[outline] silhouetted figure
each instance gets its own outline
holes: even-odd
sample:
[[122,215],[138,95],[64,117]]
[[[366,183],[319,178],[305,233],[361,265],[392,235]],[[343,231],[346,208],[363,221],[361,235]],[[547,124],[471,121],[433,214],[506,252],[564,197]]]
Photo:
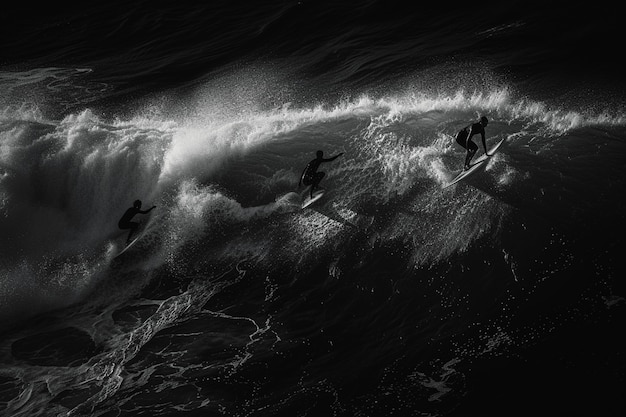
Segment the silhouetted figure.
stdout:
[[478,149],[478,147],[471,139],[473,135],[480,133],[482,138],[482,142],[486,156],[492,156],[487,153],[484,127],[486,127],[488,123],[487,117],[482,116],[479,122],[468,125],[457,134],[456,138],[456,142],[466,149],[467,153],[465,161],[464,170],[468,170],[470,167],[469,163]]
[[127,209],[123,216],[121,218],[118,223],[118,227],[123,230],[130,229],[127,239],[126,244],[130,243],[132,235],[135,233],[139,226],[139,223],[130,220],[137,214],[146,214],[156,207],[156,205],[145,211],[140,211],[142,203],[140,200],[136,200],[131,208]]
[[326,159],[323,158],[323,151],[319,150],[315,153],[317,157],[308,163],[302,174],[299,183],[299,187],[301,183],[307,186],[311,185],[310,195],[313,199],[313,193],[319,186],[320,181],[324,178],[325,174],[324,172],[316,172],[322,162],[329,162],[334,160],[339,156],[343,155],[343,151],[333,157]]

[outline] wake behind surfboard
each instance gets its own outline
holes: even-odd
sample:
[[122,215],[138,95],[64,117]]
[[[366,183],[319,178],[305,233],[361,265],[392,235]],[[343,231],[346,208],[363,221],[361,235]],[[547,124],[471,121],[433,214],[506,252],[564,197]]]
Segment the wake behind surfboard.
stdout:
[[[488,159],[490,157],[484,154],[477,159],[474,163],[472,163],[469,169],[463,171],[459,174],[449,183],[442,188],[446,188],[468,177],[477,171]],[[498,150],[504,142],[506,138],[503,138],[495,145],[488,152],[490,156],[493,156]]]

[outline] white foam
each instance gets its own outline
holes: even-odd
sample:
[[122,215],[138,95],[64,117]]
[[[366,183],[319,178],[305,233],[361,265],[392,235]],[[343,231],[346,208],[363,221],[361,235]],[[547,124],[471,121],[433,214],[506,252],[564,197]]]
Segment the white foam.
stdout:
[[[174,251],[186,242],[201,238],[218,222],[245,222],[269,216],[279,210],[290,210],[294,197],[285,191],[269,204],[247,208],[212,183],[212,175],[235,158],[242,157],[279,139],[298,141],[305,135],[313,144],[320,138],[331,141],[332,147],[347,150],[346,155],[328,169],[328,177],[337,179],[338,200],[348,200],[369,191],[382,200],[408,192],[423,181],[448,182],[450,174],[446,159],[456,150],[450,135],[458,123],[483,114],[502,124],[517,124],[559,135],[571,129],[597,124],[606,125],[624,124],[623,117],[604,114],[585,114],[564,109],[552,109],[543,103],[514,98],[506,88],[490,91],[432,95],[409,92],[400,95],[377,97],[365,95],[335,103],[301,106],[287,103],[274,108],[266,108],[255,102],[256,97],[227,106],[215,115],[206,115],[219,101],[219,97],[212,97],[210,106],[202,107],[200,101],[187,103],[192,115],[168,113],[158,106],[146,106],[143,112],[127,119],[107,120],[89,110],[69,115],[57,122],[47,120],[35,105],[4,107],[0,113],[0,223],[4,234],[12,243],[11,254],[20,256],[31,270],[36,270],[42,256],[61,257],[106,250],[106,242],[116,230],[117,220],[136,198],[154,204],[167,213],[163,230],[169,237],[165,250]],[[287,189],[301,167],[290,166],[271,166],[275,173],[260,181],[260,189]],[[439,248],[426,248],[422,259],[453,251],[441,240]],[[500,184],[510,184],[516,174],[506,169],[500,178]],[[306,231],[314,216],[301,222]],[[91,270],[96,261],[85,260],[87,270]],[[90,278],[84,274],[72,274],[87,282]],[[470,230],[467,235],[480,235],[482,231]],[[347,125],[338,123],[346,120],[356,121]]]

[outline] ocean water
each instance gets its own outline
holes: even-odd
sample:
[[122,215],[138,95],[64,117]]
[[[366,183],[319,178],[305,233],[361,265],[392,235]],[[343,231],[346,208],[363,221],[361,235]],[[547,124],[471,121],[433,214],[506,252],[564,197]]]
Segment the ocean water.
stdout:
[[[2,17],[0,60],[0,416],[622,416],[625,411],[624,270],[626,119],[624,74],[617,64],[623,41],[616,10],[601,3],[583,7],[516,2],[420,6],[375,0],[341,1],[209,2],[203,5],[174,2],[20,5]],[[480,172],[454,187],[443,188],[461,169],[465,153],[453,140],[458,131],[485,114],[488,146],[505,137],[507,142]],[[326,196],[309,209],[301,210],[300,173],[318,149],[343,156],[322,166]],[[117,228],[117,220],[136,198],[156,207],[138,244],[117,258],[127,234]]]

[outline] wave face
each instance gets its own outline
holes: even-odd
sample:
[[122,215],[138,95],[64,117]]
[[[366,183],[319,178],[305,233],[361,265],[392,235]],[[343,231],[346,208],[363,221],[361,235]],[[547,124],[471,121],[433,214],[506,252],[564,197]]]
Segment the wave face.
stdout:
[[[476,27],[454,26],[468,11],[420,17],[421,26],[390,4],[328,5],[278,4],[250,11],[230,2],[192,11],[176,6],[161,10],[101,8],[97,25],[84,25],[96,11],[58,9],[48,23],[20,29],[8,44],[16,53],[0,70],[0,292],[0,410],[7,415],[172,415],[183,412],[202,415],[501,415],[555,414],[561,412],[618,415],[623,408],[623,344],[619,335],[624,323],[623,253],[626,118],[618,83],[608,89],[599,81],[569,90],[561,61],[567,50],[546,58],[564,39],[551,38],[535,49],[520,38],[540,35],[543,18],[530,13],[511,17],[503,5],[474,17]],[[486,142],[507,141],[483,170],[456,186],[443,188],[461,170],[465,152],[454,142],[455,133],[482,114],[489,118]],[[319,148],[329,157],[343,151],[342,157],[323,165],[325,196],[309,209],[301,210],[300,174]],[[143,235],[134,247],[117,258],[127,236],[116,222],[136,198],[147,208],[156,205]],[[26,49],[35,37],[53,33],[45,49]],[[597,33],[592,14],[584,22],[589,40]],[[202,33],[209,15],[225,18]],[[502,53],[512,41],[524,57]]]

